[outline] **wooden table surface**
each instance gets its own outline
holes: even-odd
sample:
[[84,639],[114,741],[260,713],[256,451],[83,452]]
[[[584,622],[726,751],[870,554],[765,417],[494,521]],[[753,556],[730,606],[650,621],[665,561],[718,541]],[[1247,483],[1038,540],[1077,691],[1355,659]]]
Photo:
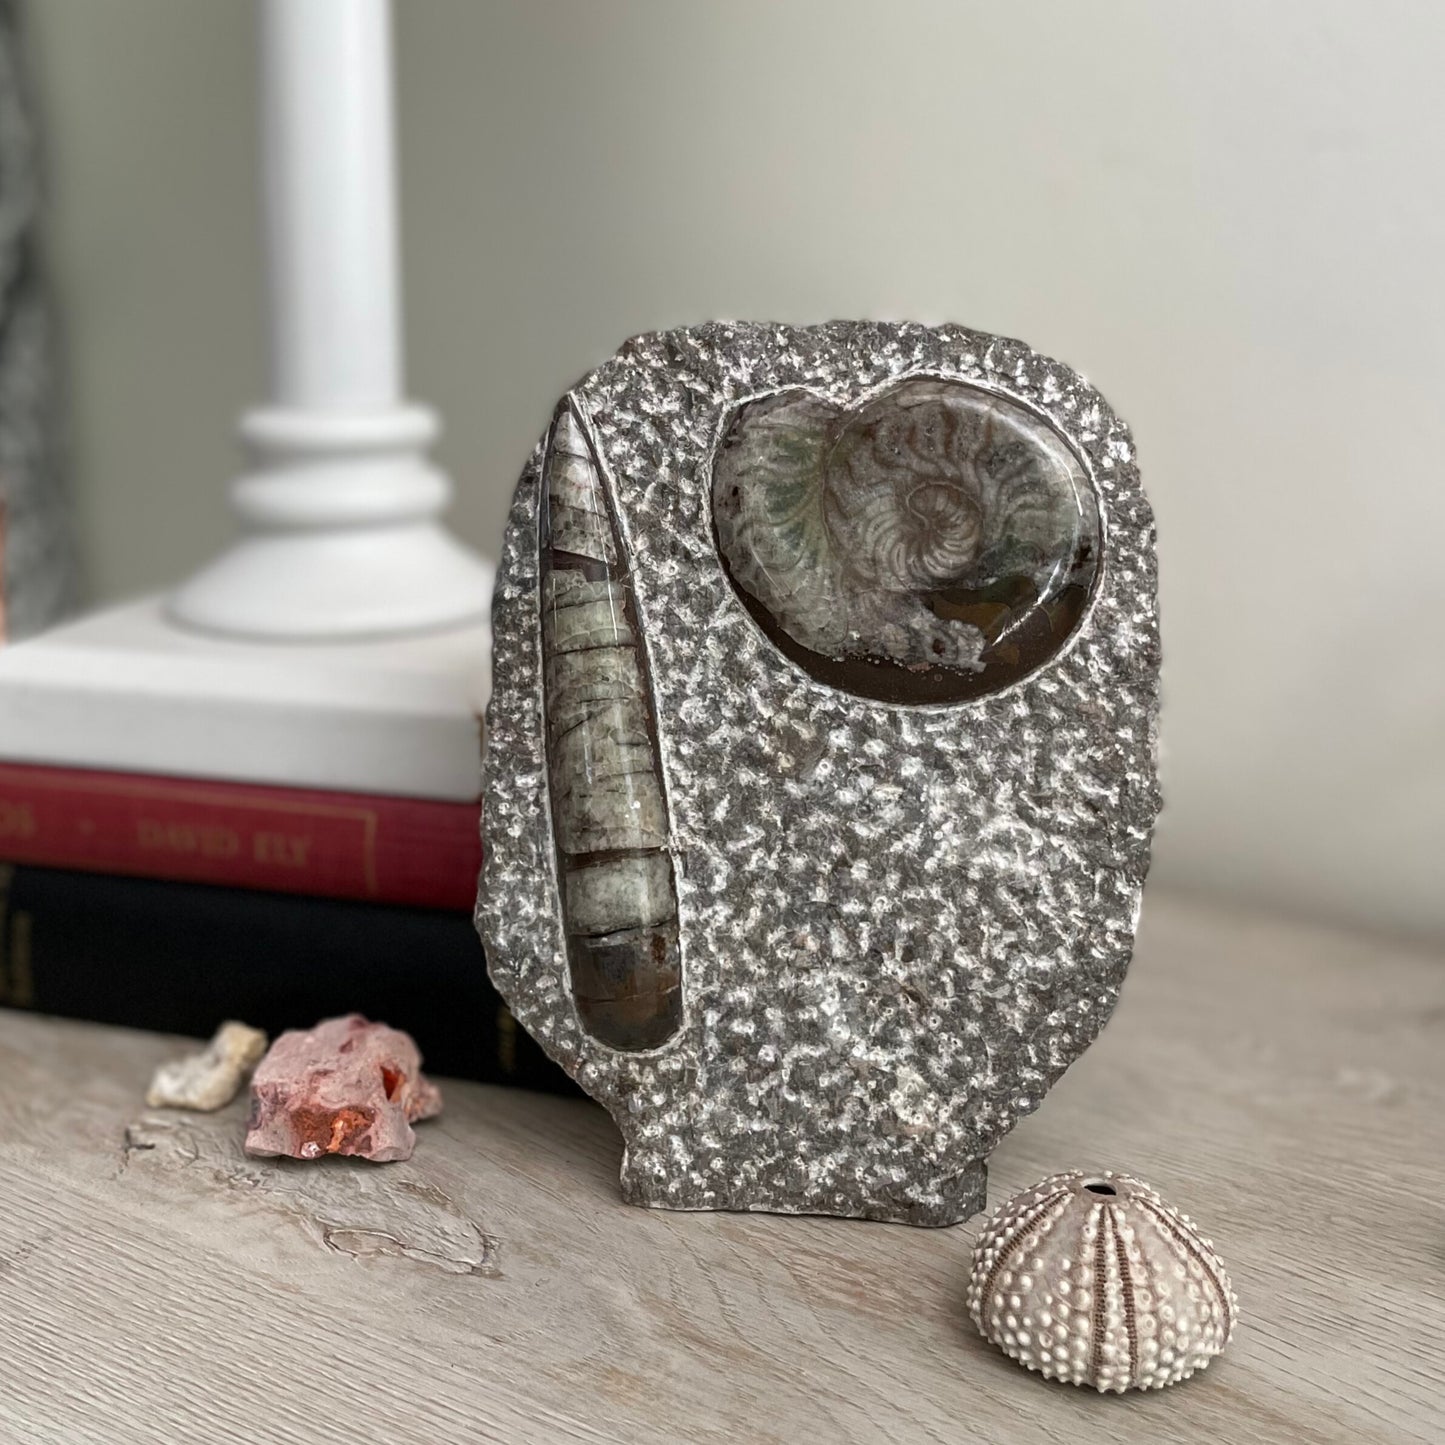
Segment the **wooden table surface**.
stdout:
[[7,1442],[539,1442],[1082,1442],[1445,1442],[1445,959],[1406,947],[1150,896],[1135,967],[1106,1034],[994,1155],[989,1202],[1074,1164],[1131,1168],[1197,1219],[1230,1265],[1243,1314],[1232,1348],[1200,1376],[1162,1393],[1107,1398],[1028,1375],[973,1335],[962,1301],[977,1222],[943,1231],[821,1219],[650,1213],[617,1202],[618,1142],[605,1114],[589,1104],[453,1082],[409,1164],[256,1162],[241,1154],[243,1102],[211,1117],[143,1109],[149,1071],[176,1048],[160,1037],[0,1012],[0,1440]]

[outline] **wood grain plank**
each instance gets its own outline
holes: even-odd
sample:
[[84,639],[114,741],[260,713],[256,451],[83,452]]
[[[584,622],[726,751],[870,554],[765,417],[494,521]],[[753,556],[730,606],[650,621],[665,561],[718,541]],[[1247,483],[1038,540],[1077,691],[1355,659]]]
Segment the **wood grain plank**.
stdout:
[[1445,960],[1383,942],[1151,897],[1137,961],[1116,1017],[1095,1047],[994,1155],[990,1202],[1060,1167],[1095,1164],[1136,1170],[1204,1225],[1230,1265],[1244,1315],[1233,1347],[1202,1376],[1159,1395],[1104,1399],[1028,1376],[974,1336],[962,1306],[969,1253],[980,1222],[941,1232],[835,1220],[648,1213],[617,1202],[618,1141],[604,1113],[581,1103],[451,1082],[442,1119],[423,1126],[417,1156],[404,1166],[247,1160],[240,1150],[241,1104],[210,1118],[142,1109],[149,1070],[176,1047],[167,1039],[0,1012],[0,1439],[45,1445],[251,1438],[279,1441],[736,1442],[1070,1442],[1104,1431],[1116,1442],[1399,1442],[1440,1440],[1445,1410],[1445,1122]]

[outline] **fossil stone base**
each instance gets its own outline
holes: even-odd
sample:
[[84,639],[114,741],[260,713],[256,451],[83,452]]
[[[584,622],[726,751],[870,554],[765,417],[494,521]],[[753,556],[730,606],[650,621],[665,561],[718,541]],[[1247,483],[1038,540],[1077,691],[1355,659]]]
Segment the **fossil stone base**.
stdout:
[[477,917],[492,978],[518,1020],[616,1121],[626,1149],[622,1187],[631,1202],[660,1208],[815,1213],[942,1226],[982,1207],[987,1156],[1104,1027],[1128,967],[1159,797],[1155,761],[1159,654],[1152,523],[1127,429],[1082,377],[1019,343],[952,326],[841,322],[813,328],[720,323],[638,338],[566,393],[516,489],[495,595],[493,692],[485,730],[484,860]]
[[630,1150],[625,1153],[620,1174],[623,1201],[640,1207],[692,1211],[760,1212],[841,1217],[925,1227],[944,1227],[960,1223],[986,1209],[987,1164],[982,1160],[973,1161],[951,1175],[928,1182],[926,1186],[898,1183],[895,1194],[886,1185],[875,1189],[841,1186],[819,1188],[809,1180],[810,1167],[801,1161],[795,1169],[778,1172],[754,1167],[752,1161],[730,1154],[727,1178],[699,1186],[692,1182],[705,1176],[707,1159],[677,1158],[675,1175],[660,1176],[652,1170],[636,1166]]

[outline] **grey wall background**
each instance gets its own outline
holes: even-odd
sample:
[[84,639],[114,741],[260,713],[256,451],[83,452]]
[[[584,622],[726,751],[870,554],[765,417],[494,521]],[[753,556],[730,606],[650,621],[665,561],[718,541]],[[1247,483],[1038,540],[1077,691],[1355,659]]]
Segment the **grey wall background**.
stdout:
[[[1445,936],[1445,671],[1442,655],[1445,415],[1445,205],[1439,190],[1445,151],[1445,7],[1418,0],[1091,0],[400,0],[397,18],[411,390],[443,411],[461,534],[493,552],[511,484],[557,393],[630,333],[719,315],[814,320],[840,315],[953,319],[1023,338],[1086,372],[1132,422],[1159,520],[1166,655],[1166,801],[1156,876],[1368,925]],[[101,600],[171,583],[222,543],[234,415],[262,389],[250,6],[244,0],[38,0],[31,13],[51,131],[52,249],[68,317],[77,409],[77,485],[93,588]]]

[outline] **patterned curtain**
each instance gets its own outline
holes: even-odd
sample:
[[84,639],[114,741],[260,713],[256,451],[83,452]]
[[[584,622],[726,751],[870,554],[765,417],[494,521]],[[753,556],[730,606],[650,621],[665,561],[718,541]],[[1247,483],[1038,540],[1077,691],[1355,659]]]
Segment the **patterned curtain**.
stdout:
[[37,115],[27,83],[22,5],[13,0],[0,0],[0,504],[4,510],[4,634],[9,640],[37,631],[55,618],[72,600],[76,580],[71,531],[62,485],[60,447],[60,379],[57,373],[54,319],[40,261],[36,223],[41,203],[38,169]]

